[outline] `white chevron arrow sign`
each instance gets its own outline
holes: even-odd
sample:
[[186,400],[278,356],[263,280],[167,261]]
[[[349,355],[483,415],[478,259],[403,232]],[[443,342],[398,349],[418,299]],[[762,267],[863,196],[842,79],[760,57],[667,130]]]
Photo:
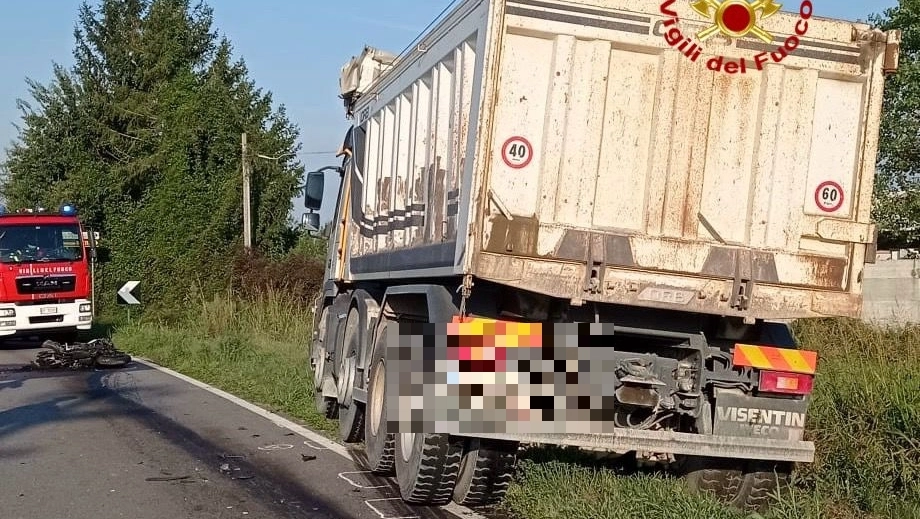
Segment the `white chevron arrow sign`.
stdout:
[[139,285],[140,281],[128,281],[117,291],[118,301],[121,304],[135,305],[140,304],[140,301],[136,298],[132,292]]

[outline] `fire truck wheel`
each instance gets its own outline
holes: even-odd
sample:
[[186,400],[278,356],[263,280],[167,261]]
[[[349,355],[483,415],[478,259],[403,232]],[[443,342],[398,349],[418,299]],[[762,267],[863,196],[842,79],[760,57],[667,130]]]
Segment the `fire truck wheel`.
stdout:
[[368,461],[368,468],[376,474],[389,476],[393,474],[395,443],[395,438],[393,434],[387,432],[387,409],[385,396],[386,380],[386,334],[387,324],[385,320],[379,328],[370,365],[370,374],[368,387],[365,426],[365,444]]
[[431,506],[442,506],[448,504],[451,500],[459,472],[464,443],[462,439],[445,434],[411,433],[401,433],[396,437],[395,460],[396,475],[402,497],[407,503]]
[[470,438],[461,463],[459,477],[453,493],[453,500],[458,504],[465,506],[484,506],[496,504],[502,500],[513,478],[519,442]]

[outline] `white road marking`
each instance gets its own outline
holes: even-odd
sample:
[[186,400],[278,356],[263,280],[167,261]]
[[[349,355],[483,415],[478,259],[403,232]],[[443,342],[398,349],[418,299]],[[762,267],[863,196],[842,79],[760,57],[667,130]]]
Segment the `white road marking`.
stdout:
[[350,474],[373,474],[369,471],[358,471],[354,472],[341,472],[337,476],[346,481],[353,486],[357,488],[364,489],[369,489],[386,488],[388,485],[384,485],[370,486],[362,485],[352,480],[345,475]]
[[402,498],[383,498],[381,499],[375,499],[365,500],[365,504],[381,517],[381,519],[419,519],[419,516],[387,516],[373,505],[370,502],[391,501],[397,500],[402,502]]
[[313,443],[308,440],[304,440],[303,444],[315,450],[329,450],[328,448],[317,445]]
[[293,449],[294,446],[289,444],[274,444],[270,445],[258,447],[259,450],[265,451],[286,450]]
[[[347,459],[352,460],[347,448],[313,431],[222,390],[157,364],[150,360],[138,357],[133,357],[134,361],[161,372],[172,376],[229,401],[266,419],[278,426],[300,435],[311,442],[335,453]],[[458,517],[472,519],[486,519],[485,517],[466,507],[452,502],[440,508]]]

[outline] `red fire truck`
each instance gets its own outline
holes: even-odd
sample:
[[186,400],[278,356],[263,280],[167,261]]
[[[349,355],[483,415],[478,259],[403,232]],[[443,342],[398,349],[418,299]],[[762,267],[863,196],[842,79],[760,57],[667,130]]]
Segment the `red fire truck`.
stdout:
[[74,205],[64,203],[56,213],[40,208],[10,212],[0,205],[0,337],[17,336],[36,336],[61,340],[73,340],[79,331],[91,328],[93,317],[93,261],[96,235],[84,231]]

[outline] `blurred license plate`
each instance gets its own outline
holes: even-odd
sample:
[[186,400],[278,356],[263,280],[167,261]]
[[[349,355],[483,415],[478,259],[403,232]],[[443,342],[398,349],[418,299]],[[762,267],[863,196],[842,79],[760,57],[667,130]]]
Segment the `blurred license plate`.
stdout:
[[41,308],[40,312],[42,315],[55,314],[57,313],[58,309],[55,307],[43,307],[45,308]]

